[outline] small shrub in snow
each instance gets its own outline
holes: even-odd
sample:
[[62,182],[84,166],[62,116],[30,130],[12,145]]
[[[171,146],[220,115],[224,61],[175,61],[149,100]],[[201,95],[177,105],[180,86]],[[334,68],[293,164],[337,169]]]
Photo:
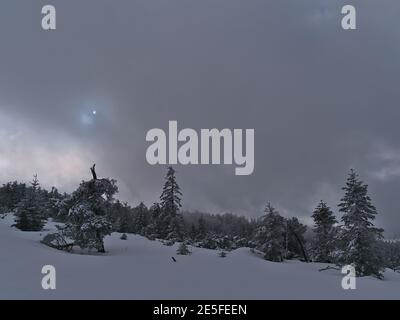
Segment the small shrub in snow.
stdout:
[[174,245],[175,241],[171,240],[166,240],[161,242],[163,243],[163,244],[167,246],[171,246]]
[[190,251],[185,243],[181,243],[178,248],[177,253],[179,255],[190,255],[191,253],[191,251]]
[[125,233],[121,235],[120,239],[123,240],[127,240],[127,236]]
[[218,254],[219,257],[224,258],[227,256],[226,252],[222,250],[222,252],[221,250]]

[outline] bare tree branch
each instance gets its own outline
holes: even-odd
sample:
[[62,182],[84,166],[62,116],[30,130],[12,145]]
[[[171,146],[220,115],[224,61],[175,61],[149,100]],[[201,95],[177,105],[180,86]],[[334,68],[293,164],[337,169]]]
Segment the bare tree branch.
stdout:
[[326,267],[318,270],[319,272],[332,269],[335,270],[340,270],[340,269],[335,267],[329,266]]

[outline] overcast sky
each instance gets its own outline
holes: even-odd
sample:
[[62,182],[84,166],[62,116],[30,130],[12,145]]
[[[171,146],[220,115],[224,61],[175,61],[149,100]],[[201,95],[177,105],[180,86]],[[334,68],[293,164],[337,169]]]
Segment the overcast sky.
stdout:
[[[1,0],[0,8],[0,183],[13,179],[29,180],[35,172],[45,186],[55,185],[63,191],[73,191],[82,179],[90,179],[89,168],[95,161],[99,175],[117,178],[120,189],[120,197],[133,205],[142,200],[149,205],[158,200],[166,167],[148,165],[145,158],[147,130],[159,127],[167,130],[168,120],[177,120],[180,128],[255,128],[255,172],[249,176],[235,176],[233,166],[176,166],[178,178],[184,193],[184,208],[217,212],[231,212],[252,217],[260,216],[267,201],[271,201],[285,216],[301,216],[305,222],[320,199],[324,199],[336,211],[348,170],[353,166],[370,188],[371,196],[379,212],[378,223],[387,230],[386,236],[400,236],[400,127],[400,81],[400,2],[396,0],[331,1],[253,0],[93,0],[45,1]],[[345,31],[340,28],[341,6],[350,3],[357,7],[357,31]],[[55,5],[57,12],[57,31],[46,32],[41,29],[41,7],[49,3]]]

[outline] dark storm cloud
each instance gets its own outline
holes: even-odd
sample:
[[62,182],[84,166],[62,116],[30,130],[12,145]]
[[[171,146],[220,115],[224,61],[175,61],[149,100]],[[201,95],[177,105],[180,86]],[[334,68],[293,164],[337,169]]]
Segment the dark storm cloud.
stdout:
[[252,176],[235,177],[233,167],[221,166],[177,167],[186,207],[217,212],[230,211],[254,217],[260,215],[266,201],[271,201],[286,215],[309,217],[312,209],[320,199],[326,199],[335,210],[349,167],[355,167],[370,186],[373,199],[380,212],[379,222],[392,236],[400,231],[398,192],[400,186],[399,99],[399,28],[400,4],[396,1],[351,1],[358,10],[358,30],[345,32],[340,28],[341,8],[346,3],[339,1],[299,1],[215,0],[70,1],[53,1],[57,11],[57,31],[45,32],[40,29],[40,12],[43,1],[2,1],[0,13],[0,51],[1,169],[1,180],[24,176],[39,170],[44,183],[58,183],[69,191],[83,178],[92,161],[98,164],[99,174],[119,179],[122,198],[132,201],[145,200],[148,204],[157,200],[165,168],[149,166],[145,160],[145,134],[149,129],[159,127],[167,129],[168,120],[177,120],[181,128],[252,128],[256,129],[255,172]]

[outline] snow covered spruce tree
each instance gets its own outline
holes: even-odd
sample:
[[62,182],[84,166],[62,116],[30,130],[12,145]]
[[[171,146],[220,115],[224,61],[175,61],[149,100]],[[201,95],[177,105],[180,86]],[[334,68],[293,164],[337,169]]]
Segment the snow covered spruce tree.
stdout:
[[268,203],[265,210],[265,214],[260,220],[257,228],[256,229],[255,238],[256,248],[264,253],[264,259],[277,262],[282,262],[284,257],[285,245],[285,221],[283,217],[279,215],[278,211],[269,203]]
[[351,168],[345,187],[341,188],[346,192],[339,205],[339,211],[343,213],[341,220],[344,224],[341,231],[340,239],[343,246],[339,256],[339,262],[342,264],[353,264],[356,270],[357,276],[363,276],[372,275],[382,279],[383,262],[379,254],[379,241],[382,237],[383,229],[375,228],[372,222],[375,218],[377,214],[376,208],[372,205],[370,197],[368,195],[368,186],[361,181],[355,171]]
[[40,185],[36,174],[34,178],[31,183],[31,187],[27,188],[25,192],[25,195],[20,202],[16,205],[15,212],[15,226],[19,229],[23,231],[41,231],[45,223],[46,219],[42,211],[43,210],[44,200],[41,193]]
[[315,225],[314,229],[315,236],[312,247],[313,258],[315,262],[332,263],[334,259],[335,243],[335,235],[336,231],[334,227],[337,221],[334,215],[329,206],[325,202],[321,200],[317,207],[315,209],[312,216]]
[[183,218],[180,212],[181,205],[181,201],[182,193],[179,186],[176,181],[175,170],[169,166],[167,174],[165,178],[165,182],[162,193],[160,197],[160,201],[161,213],[160,217],[161,221],[163,227],[161,231],[161,235],[163,239],[175,241],[182,241],[184,237],[184,225]]
[[61,210],[67,212],[67,221],[65,225],[62,229],[63,234],[74,241],[74,245],[77,245],[84,249],[95,249],[99,252],[105,252],[104,243],[103,239],[107,235],[111,234],[113,225],[109,222],[108,217],[114,201],[113,197],[118,190],[115,179],[98,179],[95,170],[95,166],[91,167],[93,179],[89,181],[83,181],[80,185],[77,190],[73,192],[69,198],[64,201]]

